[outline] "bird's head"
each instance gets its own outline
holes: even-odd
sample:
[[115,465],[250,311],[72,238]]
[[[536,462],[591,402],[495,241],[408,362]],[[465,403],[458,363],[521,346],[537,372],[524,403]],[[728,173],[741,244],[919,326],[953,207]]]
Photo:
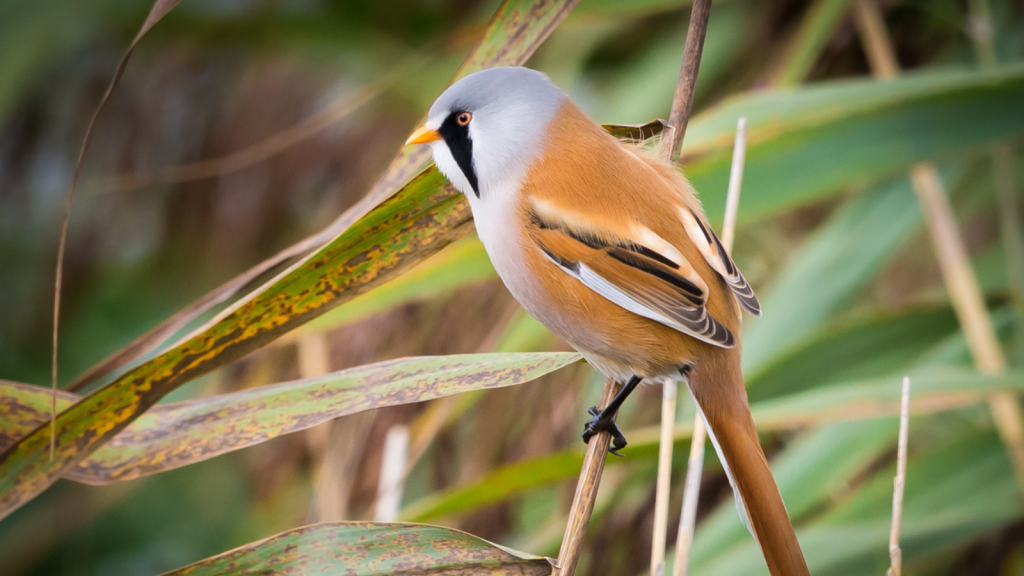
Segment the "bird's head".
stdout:
[[542,150],[548,126],[566,97],[543,73],[520,67],[500,67],[474,73],[453,84],[432,105],[426,123],[408,139],[407,144],[429,143],[432,148],[434,161],[442,173],[463,193],[481,199],[497,186],[523,176]]

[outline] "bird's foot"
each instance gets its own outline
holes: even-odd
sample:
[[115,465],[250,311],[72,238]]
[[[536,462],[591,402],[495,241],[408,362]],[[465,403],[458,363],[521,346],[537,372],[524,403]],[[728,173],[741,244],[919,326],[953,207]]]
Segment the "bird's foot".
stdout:
[[618,451],[626,447],[627,441],[621,430],[617,427],[612,414],[607,414],[596,407],[589,408],[588,412],[594,417],[585,423],[584,431],[582,437],[585,443],[589,443],[590,439],[598,433],[604,431],[609,433],[613,439],[608,451],[616,456],[623,456]]

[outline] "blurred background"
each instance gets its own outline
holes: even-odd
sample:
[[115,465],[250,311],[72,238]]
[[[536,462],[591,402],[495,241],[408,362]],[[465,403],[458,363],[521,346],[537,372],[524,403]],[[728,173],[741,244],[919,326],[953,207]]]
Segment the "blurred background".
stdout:
[[[301,238],[320,230],[365,193],[469,51],[498,4],[495,0],[187,0],[145,36],[99,121],[72,212],[64,280],[60,367],[64,384],[198,297]],[[372,518],[385,435],[396,425],[410,425],[415,465],[405,486],[400,518],[452,526],[531,553],[556,555],[583,448],[578,433],[602,382],[587,366],[574,366],[523,386],[353,416],[171,472],[99,488],[62,481],[0,524],[0,573],[7,575],[145,575],[159,573],[314,520]],[[799,169],[821,189],[780,202],[758,201],[758,189],[786,183],[745,180],[735,257],[765,304],[765,318],[747,323],[747,375],[752,403],[769,407],[779,398],[885,380],[895,388],[905,372],[972,368],[905,171],[911,160],[937,160],[1011,365],[1019,365],[1014,266],[993,170],[989,133],[950,136],[938,149],[929,145],[945,118],[902,147],[923,150],[880,170],[833,162],[821,173],[812,153]],[[53,275],[62,207],[86,125],[125,47],[150,8],[147,0],[0,0],[0,379],[49,385]],[[563,350],[567,347],[523,315],[495,275],[474,238],[455,243],[412,273],[289,337],[172,393],[170,401],[252,387],[402,356],[496,351]],[[908,574],[1024,574],[1024,499],[983,402],[924,410],[913,418],[904,552]],[[896,430],[895,418],[843,418],[851,421],[780,426],[763,437],[793,514],[820,574],[883,574]],[[844,101],[846,81],[862,87],[871,73],[846,1],[724,0],[714,3],[694,108],[698,123],[745,92],[785,95],[825,86],[837,95],[829,115],[860,104],[856,90]],[[684,0],[584,0],[527,64],[547,73],[599,123],[642,123],[669,114],[690,7]],[[632,445],[608,470],[581,564],[581,574],[644,574],[649,556],[657,446],[643,431],[659,422],[661,388],[645,385],[621,415]],[[911,73],[976,72],[978,23],[962,0],[882,1],[900,64]],[[709,450],[693,561],[695,574],[759,574],[755,546],[739,525],[721,467]],[[1006,84],[996,133],[1011,157],[1012,196],[1024,193],[1024,73],[1024,1],[990,0],[996,53]],[[976,82],[895,108],[913,132],[915,117],[953,97],[969,102],[950,130],[972,125],[971,90],[987,89]],[[820,153],[844,155],[843,137],[863,148],[887,148],[852,116],[836,147]],[[670,538],[674,538],[688,443],[677,443]],[[692,419],[692,403],[683,401],[678,421]],[[708,205],[713,225],[719,229],[722,208]]]

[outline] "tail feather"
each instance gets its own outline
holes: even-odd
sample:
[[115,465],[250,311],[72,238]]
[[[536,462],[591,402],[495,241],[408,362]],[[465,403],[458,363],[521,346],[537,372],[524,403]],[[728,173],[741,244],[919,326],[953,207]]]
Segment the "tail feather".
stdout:
[[809,572],[783,501],[759,443],[750,412],[740,366],[740,353],[738,347],[731,349],[713,348],[697,362],[688,378],[688,384],[709,431],[709,435],[724,466],[735,494],[738,513],[760,546],[772,576],[808,576]]

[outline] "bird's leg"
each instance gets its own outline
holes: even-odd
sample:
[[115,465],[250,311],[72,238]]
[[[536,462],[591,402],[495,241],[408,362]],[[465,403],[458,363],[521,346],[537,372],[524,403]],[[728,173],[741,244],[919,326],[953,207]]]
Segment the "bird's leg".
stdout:
[[610,453],[621,456],[618,451],[627,446],[627,440],[617,426],[614,419],[617,412],[625,400],[630,394],[642,381],[642,377],[634,375],[603,410],[599,410],[596,406],[592,407],[587,411],[594,417],[586,422],[584,432],[582,436],[585,443],[589,443],[590,439],[599,432],[606,431],[612,436],[612,443],[609,449]]

